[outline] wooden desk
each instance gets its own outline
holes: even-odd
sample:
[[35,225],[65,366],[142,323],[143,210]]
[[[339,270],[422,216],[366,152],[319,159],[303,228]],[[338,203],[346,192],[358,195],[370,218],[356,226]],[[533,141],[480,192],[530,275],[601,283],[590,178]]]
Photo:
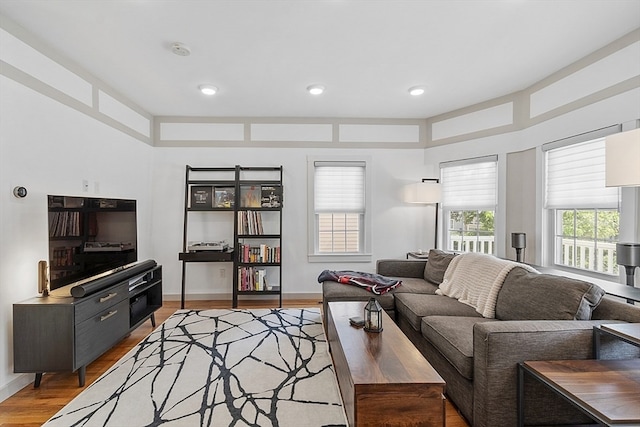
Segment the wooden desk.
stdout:
[[349,322],[349,317],[362,316],[365,302],[328,302],[328,339],[348,421],[350,426],[444,426],[445,420],[444,381],[435,370],[399,329],[388,315],[383,312],[383,331],[379,333],[369,333],[360,328],[352,327]]
[[524,374],[528,374],[561,396],[594,420],[607,426],[629,427],[640,425],[640,359],[630,359],[628,360],[576,360],[554,361],[526,361],[518,365],[518,426],[524,427]]

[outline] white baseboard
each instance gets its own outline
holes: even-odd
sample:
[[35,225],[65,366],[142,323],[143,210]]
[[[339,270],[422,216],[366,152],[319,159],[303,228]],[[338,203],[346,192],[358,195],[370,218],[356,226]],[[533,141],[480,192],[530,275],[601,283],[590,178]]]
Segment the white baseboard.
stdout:
[[1,388],[0,389],[0,402],[4,401],[16,393],[21,390],[26,386],[34,382],[34,374],[21,374]]

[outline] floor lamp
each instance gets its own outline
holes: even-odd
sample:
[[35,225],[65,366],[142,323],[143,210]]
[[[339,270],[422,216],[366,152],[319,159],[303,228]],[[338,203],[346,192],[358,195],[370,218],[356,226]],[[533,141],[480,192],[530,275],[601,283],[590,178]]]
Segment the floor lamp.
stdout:
[[[605,159],[606,187],[640,187],[640,127],[633,130],[614,134],[606,137],[605,142]],[[640,243],[620,243],[616,244],[617,263],[625,267],[626,273],[626,284],[633,287],[635,283],[635,269],[640,266]],[[633,303],[630,299],[626,302]]]
[[437,248],[438,218],[438,204],[441,200],[442,190],[438,179],[431,179],[425,178],[420,182],[409,185],[405,197],[405,201],[408,203],[423,204],[431,204],[435,205],[435,236],[434,249]]

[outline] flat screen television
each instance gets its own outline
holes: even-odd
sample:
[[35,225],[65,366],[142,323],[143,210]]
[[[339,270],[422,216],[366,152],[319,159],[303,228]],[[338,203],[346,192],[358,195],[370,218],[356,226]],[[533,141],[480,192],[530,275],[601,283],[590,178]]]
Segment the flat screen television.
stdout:
[[86,282],[112,271],[137,261],[137,233],[136,200],[55,195],[49,195],[47,199],[48,206],[49,236],[49,289],[53,290],[68,286]]

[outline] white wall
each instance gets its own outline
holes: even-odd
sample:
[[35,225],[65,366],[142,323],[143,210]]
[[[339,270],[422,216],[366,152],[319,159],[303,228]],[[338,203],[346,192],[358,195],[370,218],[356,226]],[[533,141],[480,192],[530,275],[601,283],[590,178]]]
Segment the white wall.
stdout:
[[[282,256],[283,269],[282,288],[284,294],[316,294],[312,297],[320,297],[321,289],[317,281],[318,274],[325,269],[349,269],[375,272],[375,263],[331,264],[307,263],[307,156],[338,155],[372,156],[372,188],[373,261],[380,258],[404,258],[407,251],[433,247],[433,233],[426,218],[430,211],[425,206],[406,204],[401,200],[403,186],[424,178],[423,150],[355,149],[342,150],[291,148],[243,148],[233,149],[211,148],[155,148],[154,153],[154,196],[153,239],[155,259],[163,265],[164,295],[174,298],[180,295],[181,267],[178,255],[182,248],[185,165],[198,166],[283,166],[284,194]],[[230,263],[189,263],[187,267],[187,298],[200,299],[215,296],[228,298],[232,290],[232,268]],[[224,213],[208,213],[190,213],[189,223],[204,229],[211,228],[217,231],[207,238],[233,240],[233,217]],[[200,221],[208,223],[210,227],[199,225]],[[223,279],[220,272],[224,267],[225,271]]]
[[[0,401],[34,379],[31,375],[13,375],[12,324],[12,304],[37,295],[37,265],[39,260],[48,258],[48,243],[47,194],[60,194],[133,198],[138,200],[138,229],[139,259],[153,258],[154,254],[150,239],[152,210],[151,192],[152,147],[67,106],[0,75],[0,326]],[[29,195],[23,199],[17,199],[12,194],[13,187],[19,185],[26,187]],[[90,182],[88,193],[82,193],[82,179]]]
[[[520,208],[536,211],[536,224],[527,224],[536,231],[535,236],[527,236],[527,241],[535,237],[537,250],[535,262],[541,264],[542,238],[542,179],[543,167],[540,147],[545,143],[595,130],[612,125],[637,120],[640,116],[640,89],[633,89],[561,115],[525,129],[508,133],[481,138],[472,139],[462,142],[430,148],[425,151],[426,168],[437,170],[441,162],[498,154],[498,204],[496,218],[496,255],[512,257],[513,249],[509,246],[505,248],[506,234],[516,230],[506,230],[505,216],[506,208],[506,154],[534,148],[539,152],[536,168],[537,176],[523,176],[522,179],[533,180],[537,183],[537,192],[534,204]],[[638,227],[628,226],[621,230],[621,240],[640,241]],[[632,218],[629,222],[640,224],[637,207],[632,206],[622,214]]]

